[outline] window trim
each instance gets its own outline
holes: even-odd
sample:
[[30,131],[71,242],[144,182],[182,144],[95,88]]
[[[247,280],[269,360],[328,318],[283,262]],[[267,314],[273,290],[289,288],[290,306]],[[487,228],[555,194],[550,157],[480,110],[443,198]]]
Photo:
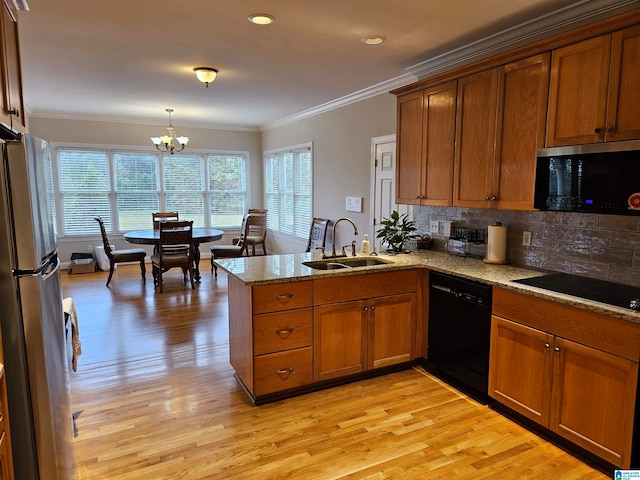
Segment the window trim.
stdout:
[[[116,176],[114,153],[141,153],[158,155],[158,173],[159,184],[158,194],[160,209],[164,208],[166,191],[163,182],[163,173],[164,163],[162,158],[167,152],[159,152],[156,148],[145,146],[125,145],[89,144],[66,142],[49,142],[52,156],[52,170],[54,191],[56,228],[59,240],[85,238],[95,236],[95,231],[84,234],[73,233],[69,234],[64,234],[63,197],[61,190],[61,181],[58,158],[58,149],[71,149],[106,152],[108,156],[109,180],[110,184],[109,199],[109,206],[111,214],[112,228],[108,233],[119,235],[126,231],[115,228],[119,225],[118,217]],[[221,228],[231,230],[235,228],[239,229],[239,225],[210,225],[210,213],[207,209],[210,205],[211,193],[206,175],[208,166],[206,164],[208,156],[229,156],[236,155],[244,157],[245,190],[244,190],[246,206],[251,205],[251,159],[249,150],[205,149],[190,149],[183,154],[200,155],[205,163],[204,168],[204,192],[205,198],[203,216],[205,225],[214,228]]]
[[[315,167],[313,142],[309,142],[271,149],[263,151],[262,167],[263,169],[263,203],[268,209],[267,166],[266,164],[268,156],[277,156],[280,154],[305,150],[309,151],[311,165],[310,166],[310,173],[311,171],[309,202],[310,205],[309,218],[310,223],[313,219],[314,213],[314,187]],[[308,230],[298,235],[287,232],[280,229],[275,229],[269,226],[270,231],[277,235],[291,237],[296,240],[306,242],[308,238]],[[310,229],[311,223],[308,224]]]

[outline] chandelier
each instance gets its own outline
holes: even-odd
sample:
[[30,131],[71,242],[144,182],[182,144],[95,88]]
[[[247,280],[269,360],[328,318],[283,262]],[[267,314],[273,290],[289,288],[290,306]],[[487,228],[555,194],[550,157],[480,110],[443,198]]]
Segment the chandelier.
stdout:
[[158,150],[162,152],[167,152],[171,154],[175,152],[181,152],[185,147],[189,140],[188,136],[182,136],[176,137],[174,129],[171,120],[171,113],[175,110],[171,109],[164,109],[169,115],[169,126],[167,127],[167,134],[159,137],[151,137],[151,140]]

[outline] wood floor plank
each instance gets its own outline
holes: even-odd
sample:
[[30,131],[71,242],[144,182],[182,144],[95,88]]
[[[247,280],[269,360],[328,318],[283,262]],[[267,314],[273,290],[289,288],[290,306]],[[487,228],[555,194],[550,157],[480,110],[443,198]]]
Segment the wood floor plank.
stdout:
[[179,275],[169,275],[162,294],[155,292],[152,283],[141,283],[138,266],[119,265],[109,288],[105,287],[106,273],[63,276],[63,294],[73,297],[78,312],[83,353],[72,376],[73,411],[77,413],[76,460],[79,480],[246,479],[371,479],[519,479],[602,480],[610,477],[594,469],[418,368],[256,407],[252,406],[233,374],[228,358],[227,279],[221,271],[217,280],[206,274],[194,291],[183,284]]

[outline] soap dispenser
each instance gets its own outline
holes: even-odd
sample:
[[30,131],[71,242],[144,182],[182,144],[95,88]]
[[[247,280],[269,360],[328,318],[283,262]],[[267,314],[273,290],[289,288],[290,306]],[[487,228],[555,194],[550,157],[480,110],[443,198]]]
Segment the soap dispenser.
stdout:
[[370,243],[368,238],[368,234],[364,234],[364,236],[361,245],[361,255],[369,255],[371,251]]

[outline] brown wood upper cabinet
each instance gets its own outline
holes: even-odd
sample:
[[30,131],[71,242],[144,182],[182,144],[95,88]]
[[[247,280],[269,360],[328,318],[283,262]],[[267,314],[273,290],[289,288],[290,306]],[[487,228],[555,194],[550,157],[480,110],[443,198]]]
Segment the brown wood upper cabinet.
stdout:
[[458,93],[453,206],[485,208],[490,207],[515,210],[529,210],[533,208],[533,195],[537,149],[544,147],[544,139],[549,72],[549,54],[541,54],[459,79]]
[[603,35],[557,49],[552,52],[550,92],[546,146],[557,146],[627,140],[640,138],[640,116],[636,113],[640,101],[640,24],[609,34]]
[[2,5],[0,29],[0,59],[2,66],[2,107],[0,111],[0,123],[18,132],[26,133],[26,121],[23,102],[22,79],[18,38],[18,29],[15,14],[4,0]]
[[440,206],[450,206],[452,202],[457,81],[453,81],[431,87],[421,91],[398,97],[397,176],[396,193],[397,203],[406,204]]

